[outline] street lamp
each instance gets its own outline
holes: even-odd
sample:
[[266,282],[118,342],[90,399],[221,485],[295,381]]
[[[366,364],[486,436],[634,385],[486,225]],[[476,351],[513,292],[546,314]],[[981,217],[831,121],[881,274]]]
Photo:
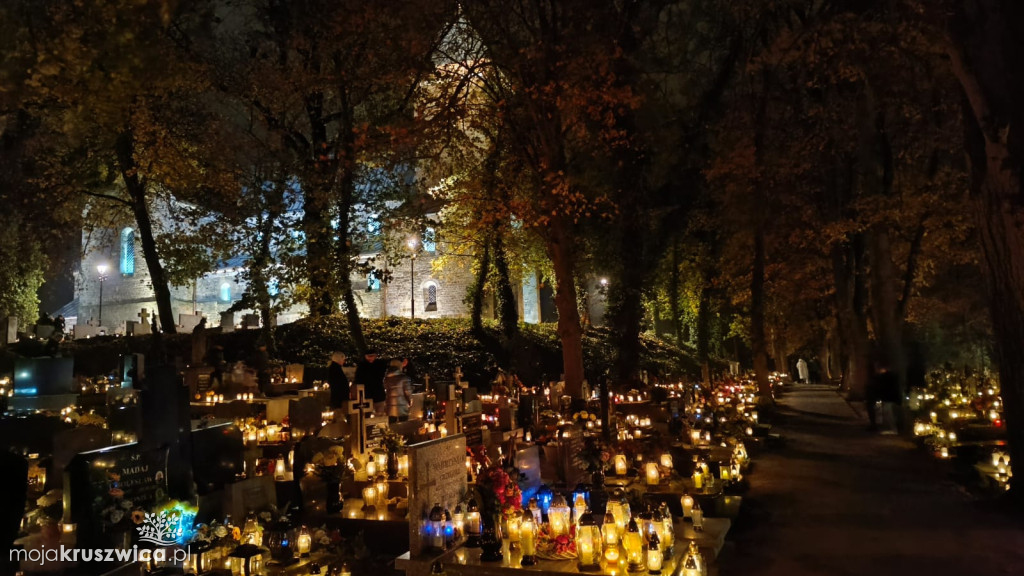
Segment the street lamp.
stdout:
[[107,278],[108,266],[102,263],[97,265],[97,269],[99,281],[99,300],[98,323],[99,327],[103,325],[102,318],[103,296],[103,287],[104,283]]
[[415,319],[415,287],[414,266],[417,253],[418,240],[414,237],[410,237],[407,241],[407,246],[411,252],[410,265],[410,291],[411,301],[410,318]]

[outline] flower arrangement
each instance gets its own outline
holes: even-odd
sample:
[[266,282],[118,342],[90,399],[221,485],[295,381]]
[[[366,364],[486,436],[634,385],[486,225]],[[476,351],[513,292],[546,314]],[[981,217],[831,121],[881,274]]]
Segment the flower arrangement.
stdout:
[[584,424],[589,421],[590,422],[596,422],[598,418],[596,413],[585,410],[580,410],[582,411],[577,412],[572,415],[572,419],[574,423],[580,424]]
[[395,454],[406,446],[405,438],[400,434],[389,428],[384,428],[381,440],[381,444],[388,454]]
[[587,465],[587,471],[591,473],[599,472],[605,469],[611,459],[611,452],[604,443],[598,437],[586,437],[584,441],[584,445],[579,455],[581,460]]
[[537,555],[543,558],[550,559],[569,559],[577,557],[576,540],[575,536],[576,528],[574,524],[570,524],[568,534],[554,536],[548,524],[542,524],[539,529],[537,535]]
[[485,509],[492,514],[500,514],[506,519],[522,512],[522,494],[517,482],[512,479],[506,471],[499,466],[491,466],[482,472],[478,478],[478,482],[484,502]]

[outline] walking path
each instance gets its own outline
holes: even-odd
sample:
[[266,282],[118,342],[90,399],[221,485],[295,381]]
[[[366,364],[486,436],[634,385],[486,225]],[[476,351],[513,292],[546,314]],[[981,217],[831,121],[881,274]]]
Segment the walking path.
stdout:
[[730,534],[731,545],[719,560],[721,576],[885,575],[967,576],[1001,574],[1024,575],[1024,524],[982,503],[974,502],[946,477],[948,463],[934,460],[903,438],[867,433],[867,422],[828,386],[799,386],[781,398],[773,430],[783,436],[782,446],[768,449],[755,458],[750,489],[744,499],[741,515]]

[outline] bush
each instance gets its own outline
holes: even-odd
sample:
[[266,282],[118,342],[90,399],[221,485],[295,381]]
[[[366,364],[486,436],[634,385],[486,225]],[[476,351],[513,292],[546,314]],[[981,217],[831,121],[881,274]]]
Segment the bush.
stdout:
[[[409,358],[420,374],[428,374],[436,381],[452,381],[456,367],[461,367],[465,379],[477,386],[492,381],[500,366],[510,366],[528,384],[559,379],[562,367],[560,343],[554,324],[521,324],[520,335],[507,347],[509,354],[500,344],[500,331],[495,323],[486,324],[484,341],[474,336],[469,319],[451,318],[425,320],[389,319],[363,319],[363,329],[369,346],[385,358]],[[335,349],[347,353],[353,361],[358,359],[343,315],[335,315],[316,319],[304,319],[276,328],[277,357],[282,361],[300,363],[310,366],[325,366]],[[73,353],[76,359],[76,372],[85,375],[104,374],[116,369],[119,355],[131,352],[149,354],[152,336],[124,338],[97,338],[65,345],[65,353]],[[699,374],[699,367],[690,353],[660,339],[643,335],[641,339],[641,368],[664,377],[683,376],[694,378]],[[607,329],[589,329],[584,336],[585,367],[589,378],[594,380],[610,366],[614,358],[614,350]],[[259,330],[245,330],[222,334],[215,329],[209,331],[210,343],[224,346],[226,360],[245,360],[254,350],[259,337]],[[169,357],[190,358],[190,335],[164,336],[165,346]]]

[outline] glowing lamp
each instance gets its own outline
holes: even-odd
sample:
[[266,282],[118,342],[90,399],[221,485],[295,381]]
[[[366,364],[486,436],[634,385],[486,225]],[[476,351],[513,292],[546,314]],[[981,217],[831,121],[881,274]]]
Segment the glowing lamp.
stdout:
[[604,543],[606,548],[618,546],[619,530],[614,516],[610,511],[606,511],[601,528]]
[[660,482],[660,471],[656,462],[647,462],[645,465],[645,474],[646,484],[649,486],[657,486]]
[[286,476],[286,466],[285,461],[283,457],[279,457],[276,461],[275,468],[275,480],[284,480]]
[[683,514],[684,519],[692,517],[692,511],[694,504],[694,500],[692,496],[685,492],[681,498],[681,503]]
[[230,555],[230,561],[231,571],[234,576],[258,576],[263,574],[262,550],[259,546],[252,544],[242,544],[235,549]]
[[630,519],[623,537],[623,547],[625,551],[629,571],[634,572],[643,570],[645,566],[645,557],[644,542],[638,526],[634,520]]
[[241,542],[243,545],[248,544],[258,546],[262,545],[262,537],[258,522],[254,512],[250,512],[247,517],[243,526],[241,537]]
[[522,519],[521,515],[515,514],[508,519],[507,524],[508,529],[506,536],[509,541],[509,547],[510,551],[514,551],[519,550],[521,537],[521,527]]
[[397,468],[399,477],[408,477],[409,461],[409,457],[406,453],[398,457]]
[[373,457],[377,467],[378,471],[386,470],[388,458],[388,453],[381,451],[374,453]]
[[476,548],[480,547],[480,542],[483,532],[483,528],[481,516],[478,505],[475,500],[471,500],[468,505],[467,511],[465,519],[466,532],[468,540],[466,546],[472,548]]
[[370,484],[362,489],[362,494],[364,506],[364,510],[375,506],[377,501],[377,490],[375,484]]
[[554,498],[548,512],[548,520],[551,533],[555,537],[568,534],[569,530],[570,510],[563,496],[557,494]]
[[700,552],[695,541],[690,541],[687,552],[683,559],[680,572],[680,576],[704,576],[705,570],[704,558]]
[[536,527],[542,525],[542,513],[538,499],[535,497],[530,499],[528,505],[528,509],[529,513],[533,516]]
[[627,525],[631,517],[631,511],[627,500],[623,497],[620,501],[610,500],[607,505],[607,510],[614,516],[616,525],[620,536],[625,533]]
[[376,476],[378,469],[377,464],[375,460],[369,460],[366,465],[365,469],[368,477]]
[[436,551],[443,552],[445,548],[444,519],[444,512],[439,503],[435,503],[429,514],[425,528],[428,543],[430,547]]
[[700,503],[695,502],[692,510],[692,514],[693,526],[695,531],[703,531],[704,518],[703,511],[699,504]]
[[312,537],[310,531],[306,526],[302,526],[298,534],[296,541],[296,549],[300,556],[305,557],[309,555],[312,543]]
[[647,542],[646,561],[649,574],[656,575],[661,574],[664,557],[657,534],[650,534]]
[[704,477],[703,473],[700,469],[696,469],[693,473],[692,478],[693,485],[695,489],[702,489],[704,485]]
[[600,570],[600,563],[602,556],[602,535],[593,516],[588,510],[579,517],[579,525],[576,537],[579,570],[584,571]]
[[528,511],[524,511],[520,524],[520,544],[522,553],[521,564],[524,566],[530,566],[536,564],[536,537],[538,526],[532,513]]
[[623,454],[617,454],[614,458],[614,468],[616,476],[625,476],[628,471],[628,462],[626,456]]
[[660,466],[668,470],[673,470],[673,461],[671,453],[663,453],[660,457]]

